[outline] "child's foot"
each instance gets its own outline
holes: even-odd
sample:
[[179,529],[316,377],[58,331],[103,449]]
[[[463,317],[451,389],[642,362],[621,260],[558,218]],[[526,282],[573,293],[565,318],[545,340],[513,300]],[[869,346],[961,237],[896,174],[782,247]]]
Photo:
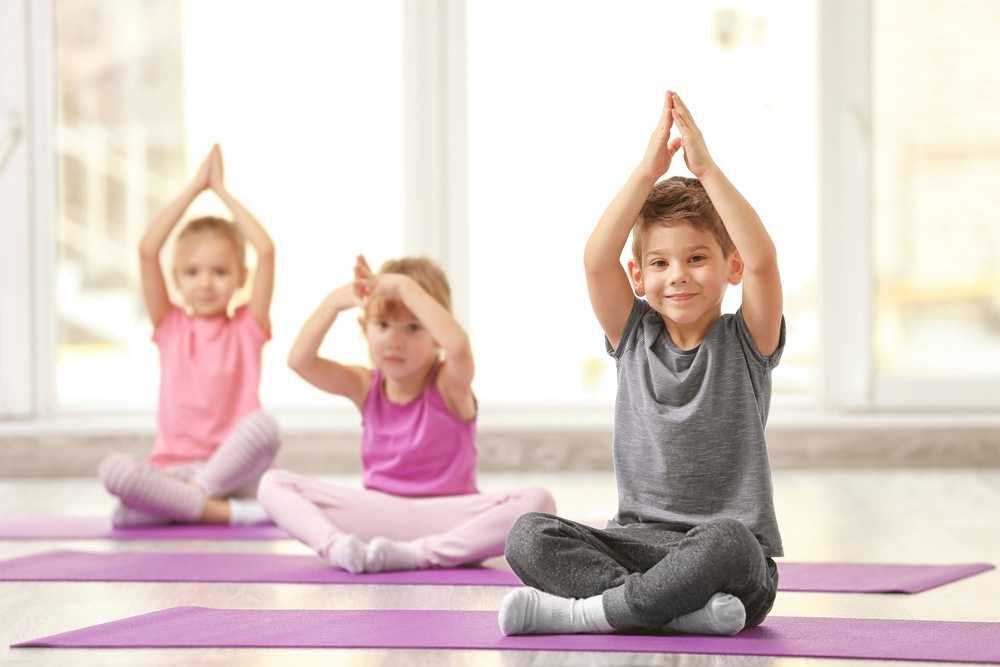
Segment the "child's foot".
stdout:
[[144,526],[170,524],[172,519],[165,518],[159,515],[147,512],[119,503],[115,509],[112,516],[112,524],[114,528],[124,528]]
[[499,612],[499,626],[504,635],[539,634],[610,633],[613,629],[608,622],[604,613],[602,596],[598,595],[583,599],[563,598],[528,587],[523,587],[508,593],[503,600]]
[[375,572],[424,569],[429,565],[421,558],[420,547],[412,542],[393,541],[382,537],[377,537],[372,539],[368,545],[365,557],[365,570],[370,573]]
[[738,633],[743,629],[746,619],[746,613],[743,604],[737,597],[724,593],[715,593],[704,607],[699,610],[675,619],[667,624],[666,628],[672,631],[689,634],[726,635],[733,635]]
[[366,545],[355,536],[342,534],[333,543],[328,552],[328,561],[334,566],[354,574],[365,572],[365,561]]

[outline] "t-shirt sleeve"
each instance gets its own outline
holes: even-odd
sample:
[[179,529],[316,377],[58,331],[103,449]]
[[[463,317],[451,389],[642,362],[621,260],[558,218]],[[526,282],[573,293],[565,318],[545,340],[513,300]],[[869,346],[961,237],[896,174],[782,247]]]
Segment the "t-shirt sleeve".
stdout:
[[628,347],[630,342],[636,337],[642,317],[651,309],[646,301],[638,298],[633,295],[633,301],[631,310],[624,329],[620,338],[617,349],[612,346],[608,338],[605,335],[604,340],[607,353],[614,358],[620,358],[624,350]]
[[267,342],[271,337],[271,333],[262,328],[250,310],[249,305],[243,305],[236,309],[233,320],[239,327],[241,331],[251,339],[260,344]]
[[782,314],[778,346],[770,356],[763,355],[758,349],[750,333],[740,308],[736,313],[734,317],[738,337],[745,356],[765,369],[774,369],[778,364],[782,355],[786,339],[786,328],[785,319]]
[[163,341],[176,338],[180,330],[184,323],[185,313],[175,305],[171,305],[167,312],[156,327],[151,338],[154,343],[161,345]]

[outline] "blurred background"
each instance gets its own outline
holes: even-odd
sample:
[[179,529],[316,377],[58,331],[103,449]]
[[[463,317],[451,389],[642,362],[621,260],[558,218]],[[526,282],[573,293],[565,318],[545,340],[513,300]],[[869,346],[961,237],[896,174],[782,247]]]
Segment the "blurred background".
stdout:
[[[456,310],[474,341],[482,422],[500,429],[589,425],[603,434],[609,428],[616,378],[586,296],[581,257],[587,235],[642,153],[668,87],[685,96],[718,163],[759,212],[779,249],[789,342],[774,378],[773,421],[866,415],[868,419],[994,414],[1000,403],[1000,143],[997,26],[1000,5],[990,0],[945,0],[628,2],[542,1],[197,2],[181,0],[0,0],[4,15],[0,136],[0,275],[0,416],[10,435],[62,421],[79,428],[122,416],[153,426],[159,364],[138,283],[137,243],[154,214],[182,188],[214,141],[223,146],[228,187],[266,225],[278,248],[272,340],[265,348],[262,402],[289,422],[349,428],[358,420],[348,402],[318,392],[288,370],[284,358],[299,327],[326,293],[349,279],[353,256],[363,252],[373,264],[404,253],[428,254],[444,264],[457,294]],[[323,350],[363,364],[368,354],[352,317],[338,321]],[[212,194],[204,194],[188,214],[226,213]],[[731,288],[723,311],[739,307],[739,288]],[[687,174],[680,158],[669,174]]]

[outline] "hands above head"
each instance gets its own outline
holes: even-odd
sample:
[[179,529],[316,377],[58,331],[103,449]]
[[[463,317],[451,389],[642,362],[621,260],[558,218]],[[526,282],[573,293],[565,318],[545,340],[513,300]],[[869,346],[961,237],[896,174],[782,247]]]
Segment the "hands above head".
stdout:
[[400,292],[402,285],[409,279],[405,275],[392,273],[374,274],[363,255],[358,255],[354,269],[354,292],[361,305],[365,306],[374,297],[379,296],[391,298],[401,298]]
[[215,147],[213,148],[200,165],[192,181],[190,187],[196,195],[210,187],[210,177],[213,165]]
[[222,155],[220,145],[214,144],[209,155],[210,167],[208,177],[208,187],[218,194],[225,192],[224,177],[224,168]]
[[[705,144],[704,139],[689,110],[677,94],[672,91],[667,91],[659,123],[652,134],[641,164],[642,169],[657,179],[667,172],[675,153],[682,148],[686,165],[693,175],[699,179],[713,168],[714,164]],[[670,138],[671,129],[676,122],[680,136]]]
[[702,133],[695,123],[689,109],[677,94],[673,92],[673,115],[681,136],[681,143],[683,147],[684,159],[689,171],[696,177],[700,179],[715,167],[714,162],[707,149]]

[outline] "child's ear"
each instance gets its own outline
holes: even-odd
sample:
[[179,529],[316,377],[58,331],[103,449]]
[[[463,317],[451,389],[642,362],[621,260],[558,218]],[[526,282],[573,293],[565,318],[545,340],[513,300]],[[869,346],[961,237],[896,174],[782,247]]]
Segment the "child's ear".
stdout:
[[742,280],[744,269],[744,264],[738,250],[734,250],[728,260],[729,268],[728,283],[735,285],[739,284]]
[[247,281],[248,275],[248,270],[245,265],[239,268],[239,287],[241,288],[245,286]]
[[634,291],[637,297],[643,297],[645,294],[644,286],[642,280],[642,275],[641,270],[634,260],[629,260],[628,265],[628,274]]

